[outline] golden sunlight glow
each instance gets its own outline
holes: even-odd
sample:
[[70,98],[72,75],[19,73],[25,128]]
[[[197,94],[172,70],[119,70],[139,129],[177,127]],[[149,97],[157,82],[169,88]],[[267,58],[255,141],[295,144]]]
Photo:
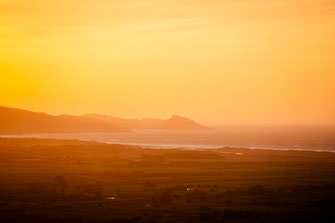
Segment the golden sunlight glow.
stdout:
[[172,114],[185,115],[204,123],[220,123],[329,124],[335,124],[335,62],[335,2],[330,0],[244,0],[234,1],[206,0],[178,0],[99,0],[0,0],[0,104],[15,107],[55,114],[64,113],[78,114],[89,113],[103,113],[117,116],[138,118],[147,117],[157,117],[166,118]]

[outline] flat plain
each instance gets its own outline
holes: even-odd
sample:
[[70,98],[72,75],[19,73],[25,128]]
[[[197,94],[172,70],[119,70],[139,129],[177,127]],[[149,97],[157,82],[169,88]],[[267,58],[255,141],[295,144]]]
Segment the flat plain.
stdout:
[[136,146],[114,145],[93,142],[72,140],[0,138],[0,222],[164,222],[324,222],[334,218],[335,204],[335,153],[324,152],[261,150],[242,148],[194,149],[188,150],[182,148],[170,149],[153,149]]

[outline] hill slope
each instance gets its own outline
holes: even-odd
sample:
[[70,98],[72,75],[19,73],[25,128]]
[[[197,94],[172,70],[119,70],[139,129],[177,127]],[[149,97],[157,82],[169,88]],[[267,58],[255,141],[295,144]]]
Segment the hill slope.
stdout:
[[93,118],[77,116],[66,115],[56,116],[19,109],[0,106],[0,134],[13,134],[54,133],[68,133],[91,132],[110,132],[129,131],[129,129],[101,120],[98,120]]

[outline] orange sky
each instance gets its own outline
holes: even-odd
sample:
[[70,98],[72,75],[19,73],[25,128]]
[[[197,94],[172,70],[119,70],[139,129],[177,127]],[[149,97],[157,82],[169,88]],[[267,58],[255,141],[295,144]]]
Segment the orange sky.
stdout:
[[56,114],[64,113],[79,114],[90,112],[137,118],[148,117],[168,118],[172,114],[185,115],[203,123],[232,124],[335,124],[335,1],[329,0],[180,0],[0,0],[0,104],[3,105]]

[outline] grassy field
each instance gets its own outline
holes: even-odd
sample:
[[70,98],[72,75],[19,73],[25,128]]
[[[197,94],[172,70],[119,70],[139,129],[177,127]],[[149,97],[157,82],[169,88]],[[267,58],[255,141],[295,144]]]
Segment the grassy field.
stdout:
[[171,222],[325,222],[334,218],[335,204],[335,153],[294,151],[256,150],[244,148],[223,148],[207,150],[163,149],[149,149],[136,146],[110,145],[100,143],[69,140],[37,139],[13,139],[1,138],[0,143],[0,222]]

